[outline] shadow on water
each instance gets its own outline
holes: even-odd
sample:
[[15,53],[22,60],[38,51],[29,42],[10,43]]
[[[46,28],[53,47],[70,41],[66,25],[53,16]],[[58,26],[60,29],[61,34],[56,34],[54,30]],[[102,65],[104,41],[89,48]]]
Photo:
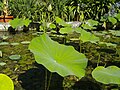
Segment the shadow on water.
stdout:
[[85,77],[86,78],[83,78],[74,85],[73,90],[101,90],[101,89],[100,85],[92,81]]
[[[36,64],[34,65],[38,67],[37,68],[33,68],[28,70],[24,73],[20,75],[19,74],[18,81],[21,81],[21,85],[24,89],[25,90],[45,90],[45,75],[46,77],[45,71],[46,69],[41,65]],[[53,73],[52,76],[51,83],[50,81],[50,86],[49,90],[63,90],[62,86],[62,82],[63,78],[56,73]],[[49,80],[50,74],[50,73],[51,72],[47,71],[47,76]]]
[[[34,65],[38,67],[37,68],[33,68],[28,70],[24,73],[20,75],[19,74],[18,81],[21,81],[21,85],[23,89],[24,90],[45,90],[45,70],[46,70],[44,66],[37,64]],[[100,90],[100,87],[96,84],[92,82],[87,79],[83,79],[76,83],[72,90]],[[51,81],[49,90],[64,90],[62,86],[63,77],[59,76],[57,73],[53,73]],[[49,80],[50,73],[51,72],[47,71],[47,76]]]

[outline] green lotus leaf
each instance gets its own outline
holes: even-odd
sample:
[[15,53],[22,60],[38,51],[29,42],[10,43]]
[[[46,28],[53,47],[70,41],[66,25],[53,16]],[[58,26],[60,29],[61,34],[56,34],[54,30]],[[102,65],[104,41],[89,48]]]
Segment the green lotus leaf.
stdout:
[[120,20],[120,13],[116,14],[115,16],[118,20],[119,22]]
[[81,38],[79,39],[83,41],[83,43],[86,42],[97,43],[95,42],[100,41],[99,37],[97,37],[93,34],[84,30],[82,30],[81,35],[79,38]]
[[109,15],[108,19],[113,25],[117,23],[117,21],[114,17],[110,17]]
[[87,24],[82,24],[82,27],[85,29],[90,29],[88,30],[95,29],[97,28],[92,26],[91,26]]
[[60,33],[65,34],[72,32],[73,32],[73,28],[69,27],[64,27],[66,28],[61,28],[60,31]]
[[67,46],[60,44],[59,43],[52,40],[50,38],[47,34],[44,34],[39,37],[34,38],[31,42],[29,46],[30,51],[34,54],[36,62],[45,66],[48,70],[52,72],[56,72],[60,75],[64,77],[64,76],[71,75],[75,75],[80,78],[82,78],[85,74],[85,70],[83,69],[85,69],[87,65],[87,61],[88,61],[84,54],[78,52],[71,46]]
[[56,28],[56,25],[51,23],[49,26],[49,28],[53,29]]
[[27,28],[29,24],[30,24],[31,20],[27,19],[23,19],[23,23]]
[[87,19],[87,24],[91,26],[97,26],[99,23],[100,22],[90,19],[88,21]]
[[55,18],[56,22],[57,23],[63,26],[67,26],[72,27],[72,25],[66,23],[65,21],[58,17]]
[[14,18],[16,19],[10,20],[10,24],[13,28],[17,28],[19,26],[23,26],[23,20],[18,18]]
[[8,76],[4,74],[0,74],[0,90],[14,90],[14,86],[13,82]]
[[120,68],[119,68],[116,66],[110,66],[106,68],[103,67],[103,66],[99,66],[97,67],[93,70],[92,75],[95,80],[104,84],[120,84]]

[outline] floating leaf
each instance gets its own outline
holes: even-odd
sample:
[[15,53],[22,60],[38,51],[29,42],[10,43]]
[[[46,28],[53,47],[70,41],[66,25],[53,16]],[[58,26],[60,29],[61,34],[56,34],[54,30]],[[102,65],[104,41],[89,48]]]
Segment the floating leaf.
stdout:
[[108,19],[113,25],[117,23],[117,21],[114,17],[110,17],[109,15]]
[[110,66],[106,68],[103,67],[103,66],[99,66],[97,67],[93,70],[92,75],[95,80],[104,84],[120,84],[120,68],[119,68],[116,66]]
[[10,44],[14,46],[19,45],[19,43],[12,43]]
[[84,42],[88,42],[97,43],[95,42],[100,41],[99,37],[97,37],[93,34],[84,30],[83,29],[81,33],[80,40],[82,40],[84,44]]
[[112,32],[112,35],[120,37],[120,30],[109,30],[111,34]]
[[80,78],[82,78],[85,74],[85,69],[87,65],[87,59],[84,54],[78,52],[71,46],[66,46],[58,43],[50,39],[50,37],[46,34],[44,34],[39,37],[34,38],[31,42],[29,46],[29,48],[34,55],[35,57],[36,62],[45,66],[48,70],[52,72],[56,72],[60,75],[64,77],[64,76],[71,75],[75,75]]
[[4,36],[3,34],[2,39],[4,40],[8,39],[8,36]]
[[0,45],[9,45],[9,42],[1,42]]
[[19,55],[12,55],[8,57],[12,60],[18,60],[22,57]]
[[14,86],[13,82],[8,76],[4,74],[0,74],[0,90],[14,90]]
[[7,64],[4,62],[0,62],[0,66],[3,66]]

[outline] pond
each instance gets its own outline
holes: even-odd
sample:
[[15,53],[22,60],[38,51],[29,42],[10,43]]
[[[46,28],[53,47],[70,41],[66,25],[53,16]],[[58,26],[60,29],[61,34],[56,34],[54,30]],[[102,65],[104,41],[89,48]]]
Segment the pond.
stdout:
[[[2,53],[0,59],[0,73],[3,73],[9,76],[13,81],[15,86],[15,90],[46,90],[48,89],[44,89],[47,87],[46,84],[49,84],[50,71],[49,71],[42,65],[35,62],[35,59],[33,53],[30,52],[30,50],[28,50],[28,46],[30,42],[33,38],[38,36],[41,34],[40,32],[36,33],[36,31],[30,31],[26,33],[22,32],[18,32],[15,34],[10,34],[7,32],[0,32],[0,36],[8,36],[5,38],[0,38],[0,50]],[[80,48],[82,53],[84,53],[88,59],[89,60],[88,65],[86,69],[86,73],[85,77],[80,80],[73,85],[72,88],[68,89],[63,88],[62,85],[64,78],[59,75],[60,74],[54,73],[53,74],[51,80],[50,85],[48,90],[114,90],[112,89],[119,90],[120,88],[118,85],[111,84],[105,85],[96,81],[91,77],[91,73],[94,68],[98,65],[106,66],[115,65],[119,67],[120,67],[120,55],[113,46],[109,46],[103,45],[102,46],[88,42],[81,44],[81,47],[79,45],[79,43],[75,41],[77,40],[72,40],[68,42],[64,43],[64,37],[62,37],[59,35],[53,34],[49,34],[53,40],[54,40],[62,44],[71,45],[78,51],[80,51]],[[107,36],[101,37],[102,42],[103,41],[111,42],[117,44],[117,49],[120,50],[120,38],[118,37],[111,36],[109,37]],[[12,55],[17,55],[21,56],[17,59],[11,59],[10,56]],[[5,63],[3,64],[1,64],[1,63]],[[73,34],[76,35],[78,34]]]

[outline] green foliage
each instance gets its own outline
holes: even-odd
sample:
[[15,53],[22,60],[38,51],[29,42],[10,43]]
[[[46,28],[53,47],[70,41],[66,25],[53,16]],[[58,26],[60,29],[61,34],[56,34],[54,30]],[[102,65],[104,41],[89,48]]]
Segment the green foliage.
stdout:
[[64,27],[66,28],[61,28],[60,31],[60,33],[65,34],[69,33],[74,31],[74,29],[70,27]]
[[115,18],[117,18],[119,22],[120,20],[120,13],[119,13],[115,15]]
[[103,66],[99,66],[97,67],[93,70],[92,75],[95,80],[104,84],[120,84],[120,68],[119,68],[116,66],[110,66],[106,68],[103,67]]
[[84,42],[82,43],[87,42],[95,43],[99,41],[100,41],[99,37],[97,37],[93,34],[84,30],[82,30],[81,33],[80,37],[78,38]]
[[72,32],[76,32],[81,34],[79,38],[79,39],[83,41],[83,43],[86,42],[90,42],[95,43],[99,41],[100,41],[99,37],[97,37],[93,34],[84,30],[84,29],[91,29],[89,30],[94,29],[96,28],[94,27],[92,27],[98,25],[98,21],[92,20],[88,20],[87,23],[89,24],[82,24],[83,29],[84,28],[83,30],[81,27],[76,28],[72,28],[72,26],[66,25],[64,24],[66,24],[65,21],[60,18],[57,17],[56,19],[57,20],[55,21],[61,25],[66,26],[64,28],[60,28],[60,33],[65,34],[71,33]]
[[49,26],[49,28],[53,29],[56,28],[56,25],[51,23]]
[[113,25],[117,23],[117,21],[114,17],[110,17],[109,15],[108,19],[110,23],[111,22]]
[[92,19],[99,20],[101,17],[102,16],[109,11],[111,6],[115,3],[116,0],[101,0],[103,1],[95,0],[85,0],[87,1],[81,0],[46,0],[48,1],[44,0],[9,0],[9,10],[14,17],[25,17],[30,19],[34,21],[39,21],[43,19],[46,19],[46,21],[51,21],[55,19],[55,16],[57,16],[67,21],[74,21],[72,20],[79,21],[84,21],[86,19]]
[[85,29],[90,29],[88,30],[96,29],[96,28],[87,24],[82,24],[82,27]]
[[13,82],[10,78],[9,76],[8,78],[8,76],[4,74],[0,74],[0,90],[14,90],[14,86]]
[[55,17],[56,23],[60,24],[58,25],[66,26],[70,26],[72,25],[68,24],[62,19],[58,17]]
[[90,19],[85,22],[90,26],[96,26],[100,23],[99,22],[95,20]]
[[10,20],[10,25],[14,28],[18,28],[20,26],[24,26],[24,24],[27,28],[30,23],[32,21],[28,19],[16,18],[12,20]]
[[60,75],[64,77],[65,76],[70,75],[74,75],[80,78],[81,78],[85,75],[85,71],[84,69],[86,68],[87,64],[87,59],[84,54],[80,53],[75,50],[74,49],[72,46],[67,46],[59,44],[56,42],[50,39],[50,37],[46,34],[41,35],[40,37],[34,38],[31,42],[29,46],[30,51],[34,54],[36,62],[45,66],[48,70],[52,72],[56,72]]

